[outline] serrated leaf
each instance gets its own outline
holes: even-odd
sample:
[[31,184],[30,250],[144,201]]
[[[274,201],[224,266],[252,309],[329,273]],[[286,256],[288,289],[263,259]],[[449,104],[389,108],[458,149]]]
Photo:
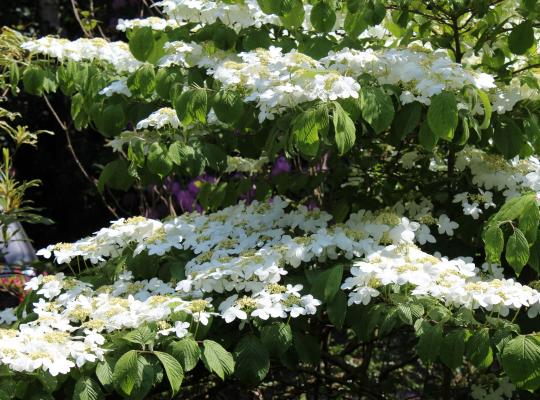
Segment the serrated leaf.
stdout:
[[73,400],[98,400],[103,398],[103,394],[98,383],[91,378],[87,376],[81,376],[76,382],[73,394]]
[[310,21],[312,25],[317,31],[322,32],[330,32],[334,26],[336,20],[336,16],[335,12],[333,8],[329,2],[324,0],[319,0],[313,7],[310,14]]
[[101,384],[106,387],[113,384],[113,375],[114,367],[117,361],[116,358],[109,357],[105,357],[105,359],[97,364],[95,372],[98,379]]
[[431,98],[431,103],[428,110],[427,117],[430,129],[439,137],[445,140],[450,140],[454,137],[454,133],[458,124],[458,117],[457,102],[454,93],[444,91]]
[[231,91],[220,91],[213,97],[212,107],[216,115],[220,121],[231,124],[237,121],[241,118],[242,114],[244,108],[242,99],[235,93]]
[[419,304],[408,304],[402,303],[397,305],[397,311],[398,315],[403,322],[409,325],[413,325],[416,320],[421,317],[424,313],[424,307]]
[[126,395],[130,394],[135,386],[140,384],[139,378],[140,378],[138,371],[138,353],[134,350],[130,350],[120,357],[115,365],[113,375],[114,386]]
[[277,322],[263,327],[261,331],[261,341],[268,350],[271,355],[279,356],[287,351],[293,342],[293,337],[291,329],[289,325],[285,323]]
[[393,103],[391,97],[385,94],[383,90],[379,88],[363,87],[361,91],[360,101],[362,116],[370,125],[376,133],[380,133],[390,127],[395,113]]
[[202,360],[208,370],[213,372],[223,380],[228,376],[232,374],[234,370],[234,360],[231,354],[215,341],[209,340],[204,340],[203,347]]
[[506,246],[506,250],[505,257],[509,264],[514,270],[518,276],[521,272],[523,268],[527,263],[530,253],[529,246],[527,240],[522,232],[518,229],[514,229],[513,234],[509,238]]
[[531,201],[526,204],[524,209],[522,213],[519,218],[519,223],[518,227],[523,233],[530,244],[533,244],[537,238],[538,228],[540,221],[540,213],[538,205],[534,202]]
[[98,189],[103,192],[105,185],[106,185],[113,189],[116,189],[125,191],[130,188],[134,181],[133,177],[128,173],[128,165],[125,160],[117,159],[107,164],[102,171],[98,183]]
[[440,357],[442,362],[450,369],[455,369],[462,365],[465,351],[466,342],[470,335],[469,331],[465,329],[455,329],[448,333],[443,339],[440,351]]
[[470,362],[478,368],[483,369],[487,368],[493,363],[493,352],[490,345],[489,328],[482,328],[474,332],[474,333],[466,343],[466,355]]
[[34,95],[41,96],[43,92],[43,88],[45,79],[45,71],[40,67],[36,65],[29,65],[25,70],[23,74],[23,83],[25,91],[29,93]]
[[540,388],[540,341],[537,336],[529,335],[519,335],[505,344],[502,350],[501,357],[501,363],[504,370],[514,384],[525,389],[533,391]]
[[146,61],[152,52],[154,45],[154,41],[152,29],[149,27],[142,27],[136,29],[132,35],[129,41],[129,48],[134,57],[140,61]]
[[206,119],[208,110],[208,103],[206,89],[190,89],[180,94],[174,102],[174,107],[180,120],[181,120],[182,124],[187,125],[197,122],[206,123]]
[[321,107],[314,107],[299,114],[294,120],[292,126],[292,140],[300,152],[301,153],[309,157],[313,157],[317,154],[319,147],[319,131],[326,128],[328,124],[328,116],[326,110]]
[[168,150],[166,151],[164,150],[159,142],[153,142],[150,146],[147,157],[147,165],[149,170],[163,178],[169,174],[172,169],[173,165],[172,161],[168,158]]
[[332,301],[340,287],[343,273],[343,265],[336,265],[334,267],[317,272],[312,282],[312,293],[315,298],[322,300],[327,303]]
[[178,361],[171,355],[167,353],[158,351],[154,351],[154,353],[158,359],[159,359],[163,366],[172,390],[172,395],[175,396],[179,391],[184,377],[184,373],[182,367]]
[[146,326],[142,326],[130,332],[129,332],[123,336],[123,339],[134,343],[142,345],[146,345],[154,342],[156,337],[156,332],[153,331]]
[[438,142],[439,138],[431,129],[427,120],[422,123],[418,136],[419,142],[426,150],[431,151],[434,149]]
[[500,264],[500,257],[504,248],[504,236],[502,231],[497,225],[491,225],[486,231],[484,236],[485,250],[486,251],[487,261],[493,264]]
[[392,145],[397,145],[410,133],[418,126],[421,117],[422,107],[420,103],[415,101],[416,102],[409,103],[404,106],[397,112],[392,124],[390,136],[389,140]]
[[342,155],[349,151],[354,145],[356,138],[356,129],[354,123],[347,113],[343,109],[340,104],[336,102],[334,105],[333,121],[334,127],[336,144],[338,149],[338,154]]
[[[422,361],[426,363],[434,362],[439,354],[440,349],[442,341],[442,329],[440,325],[432,325],[426,321],[423,321],[421,328],[422,329],[416,332],[421,332],[417,346],[416,345],[417,352]],[[417,321],[421,321],[420,319]]]
[[176,359],[178,359],[182,367],[185,372],[191,371],[196,366],[201,355],[201,352],[198,343],[191,337],[186,337],[178,341],[172,342],[170,346],[171,352]]
[[249,385],[255,385],[262,381],[269,371],[270,364],[269,355],[267,349],[255,335],[243,337],[237,345],[234,352],[235,364],[235,376],[242,382]]

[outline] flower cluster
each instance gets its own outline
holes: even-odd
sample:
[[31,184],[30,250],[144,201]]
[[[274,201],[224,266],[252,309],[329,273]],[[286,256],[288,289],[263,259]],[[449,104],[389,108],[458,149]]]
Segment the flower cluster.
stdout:
[[476,72],[464,69],[460,64],[453,62],[445,50],[429,51],[418,46],[410,46],[413,48],[401,49],[389,49],[381,51],[375,51],[371,49],[363,51],[346,48],[337,52],[332,52],[320,61],[327,67],[339,71],[344,74],[358,77],[364,74],[368,74],[375,78],[381,85],[386,84],[400,85],[403,89],[400,98],[403,105],[415,101],[429,105],[431,97],[445,90],[452,91],[458,91],[469,85],[484,90],[495,88],[494,79],[491,75]]
[[116,28],[117,30],[125,32],[125,31],[136,28],[149,27],[153,30],[158,31],[163,31],[169,29],[173,29],[177,28],[181,26],[176,20],[172,19],[167,19],[156,17],[147,17],[149,18],[125,19],[119,19]]
[[[503,194],[507,198],[514,197],[525,191],[531,190],[537,192],[540,196],[540,160],[534,156],[524,159],[517,157],[512,160],[508,161],[501,156],[487,153],[479,149],[471,147],[467,147],[456,155],[456,168],[459,170],[469,169],[472,175],[472,180],[474,184],[488,190],[495,189]],[[482,192],[483,197],[490,192]],[[491,205],[491,201],[487,202]]]
[[343,289],[351,290],[349,297],[349,304],[368,304],[382,293],[384,287],[404,287],[414,296],[428,296],[438,299],[449,306],[473,309],[483,308],[488,311],[493,311],[503,316],[507,316],[511,310],[529,307],[528,316],[535,317],[540,309],[540,293],[511,279],[482,278],[470,259],[461,258],[450,260],[444,257],[436,257],[422,251],[412,244],[399,244],[385,247],[371,253],[363,260],[355,262],[351,270],[352,277],[347,278],[342,286]]
[[175,110],[171,108],[167,107],[163,107],[154,112],[146,118],[142,120],[137,123],[136,128],[139,130],[150,128],[159,129],[166,127],[170,127],[176,129],[180,127],[180,121]]
[[70,60],[75,62],[96,60],[104,62],[111,65],[118,72],[133,72],[139,68],[143,63],[135,59],[129,50],[128,44],[120,41],[112,42],[100,38],[88,39],[83,38],[72,41],[47,36],[36,40],[31,40],[23,43],[21,47],[29,52],[43,54],[57,59],[61,61],[66,61]]
[[254,101],[260,110],[259,115],[259,122],[269,119],[273,119],[274,115],[302,103],[317,100],[328,101],[343,98],[357,98],[360,86],[354,78],[344,76],[337,71],[325,68],[321,63],[301,53],[294,51],[283,54],[280,48],[271,47],[267,50],[259,49],[251,52],[239,53],[242,62],[226,61],[218,63],[214,68],[209,70],[213,77],[221,82],[225,88],[239,88],[248,93],[244,101]]

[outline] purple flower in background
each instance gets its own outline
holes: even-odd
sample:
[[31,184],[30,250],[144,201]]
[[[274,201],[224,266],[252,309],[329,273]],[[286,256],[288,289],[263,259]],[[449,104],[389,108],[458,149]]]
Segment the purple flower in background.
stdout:
[[196,195],[194,194],[188,190],[179,190],[175,195],[177,201],[180,206],[184,212],[189,212],[193,211],[196,198]]
[[328,166],[329,152],[326,152],[322,158],[321,163],[317,164],[315,168],[317,172],[318,171],[321,172],[325,172],[329,170]]
[[243,193],[240,197],[241,200],[245,200],[246,204],[250,204],[255,198],[256,194],[256,185],[254,184],[252,184],[251,188],[247,192]]
[[279,156],[276,160],[273,167],[270,175],[273,177],[283,173],[287,173],[291,171],[291,166],[285,156]]
[[190,181],[188,185],[188,190],[194,195],[196,195],[200,190],[201,185],[206,182],[212,184],[216,183],[216,178],[213,176],[209,175],[205,173],[205,174],[199,176]]

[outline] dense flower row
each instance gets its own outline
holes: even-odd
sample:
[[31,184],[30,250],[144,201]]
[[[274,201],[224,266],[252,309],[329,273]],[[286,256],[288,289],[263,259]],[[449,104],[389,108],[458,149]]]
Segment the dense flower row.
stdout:
[[104,62],[113,66],[118,73],[133,72],[139,68],[143,63],[135,59],[129,50],[128,44],[120,41],[112,42],[100,38],[88,39],[82,38],[72,41],[47,36],[35,40],[31,40],[23,43],[21,47],[29,52],[42,54],[63,61],[97,61]]
[[[429,105],[431,97],[445,90],[460,93],[466,86],[489,91],[495,109],[500,113],[510,110],[522,97],[521,91],[496,89],[492,76],[465,69],[451,60],[445,51],[431,52],[416,44],[407,49],[360,50],[346,49],[333,53],[318,61],[294,50],[286,54],[279,48],[260,49],[235,55],[221,51],[208,53],[204,45],[184,42],[165,43],[166,54],[157,64],[163,67],[175,65],[185,68],[196,66],[205,69],[226,88],[241,89],[245,101],[255,103],[259,109],[259,120],[273,119],[274,115],[303,103],[315,100],[328,101],[352,97],[357,99],[360,86],[357,79],[364,74],[372,75],[380,85],[391,84],[401,86],[400,100],[404,104],[415,101]],[[119,42],[109,43],[101,39],[80,39],[74,42],[47,37],[24,43],[23,48],[63,60],[101,60],[112,65],[120,72],[132,72],[142,64],[132,57],[125,43]],[[117,93],[131,95],[124,79],[113,82],[100,92],[107,96]],[[460,95],[460,108],[469,108],[472,113],[484,113],[480,105],[470,103],[467,99]]]

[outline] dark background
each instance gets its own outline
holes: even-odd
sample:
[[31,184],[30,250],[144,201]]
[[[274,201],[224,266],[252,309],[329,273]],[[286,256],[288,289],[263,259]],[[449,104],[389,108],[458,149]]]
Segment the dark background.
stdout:
[[[40,134],[37,148],[22,146],[17,153],[14,165],[17,180],[41,179],[42,185],[27,192],[27,199],[32,201],[34,207],[43,208],[42,214],[54,220],[55,224],[51,226],[39,225],[24,225],[36,248],[63,241],[73,241],[90,234],[115,218],[104,205],[94,186],[81,172],[68,149],[65,133],[51,114],[42,99],[21,92],[17,97],[9,95],[2,106],[11,111],[19,112],[23,117],[15,123],[29,126],[30,130],[46,129],[55,132],[54,136]],[[40,37],[46,35],[56,35],[71,39],[82,37],[84,32],[75,17],[72,0],[2,0],[0,4],[0,26],[7,26],[17,30],[30,37]],[[123,33],[115,30],[117,18],[133,18],[153,14],[147,0],[79,0],[74,3],[82,14],[97,21],[101,32],[96,27],[92,33],[97,37],[104,35],[111,40],[125,40]],[[89,130],[78,132],[71,128],[70,135],[74,149],[81,163],[92,177],[99,177],[99,167],[114,158],[109,148],[103,148],[104,140],[99,133]],[[61,94],[47,96],[62,119],[70,122],[70,101]],[[114,197],[106,193],[109,202]]]

